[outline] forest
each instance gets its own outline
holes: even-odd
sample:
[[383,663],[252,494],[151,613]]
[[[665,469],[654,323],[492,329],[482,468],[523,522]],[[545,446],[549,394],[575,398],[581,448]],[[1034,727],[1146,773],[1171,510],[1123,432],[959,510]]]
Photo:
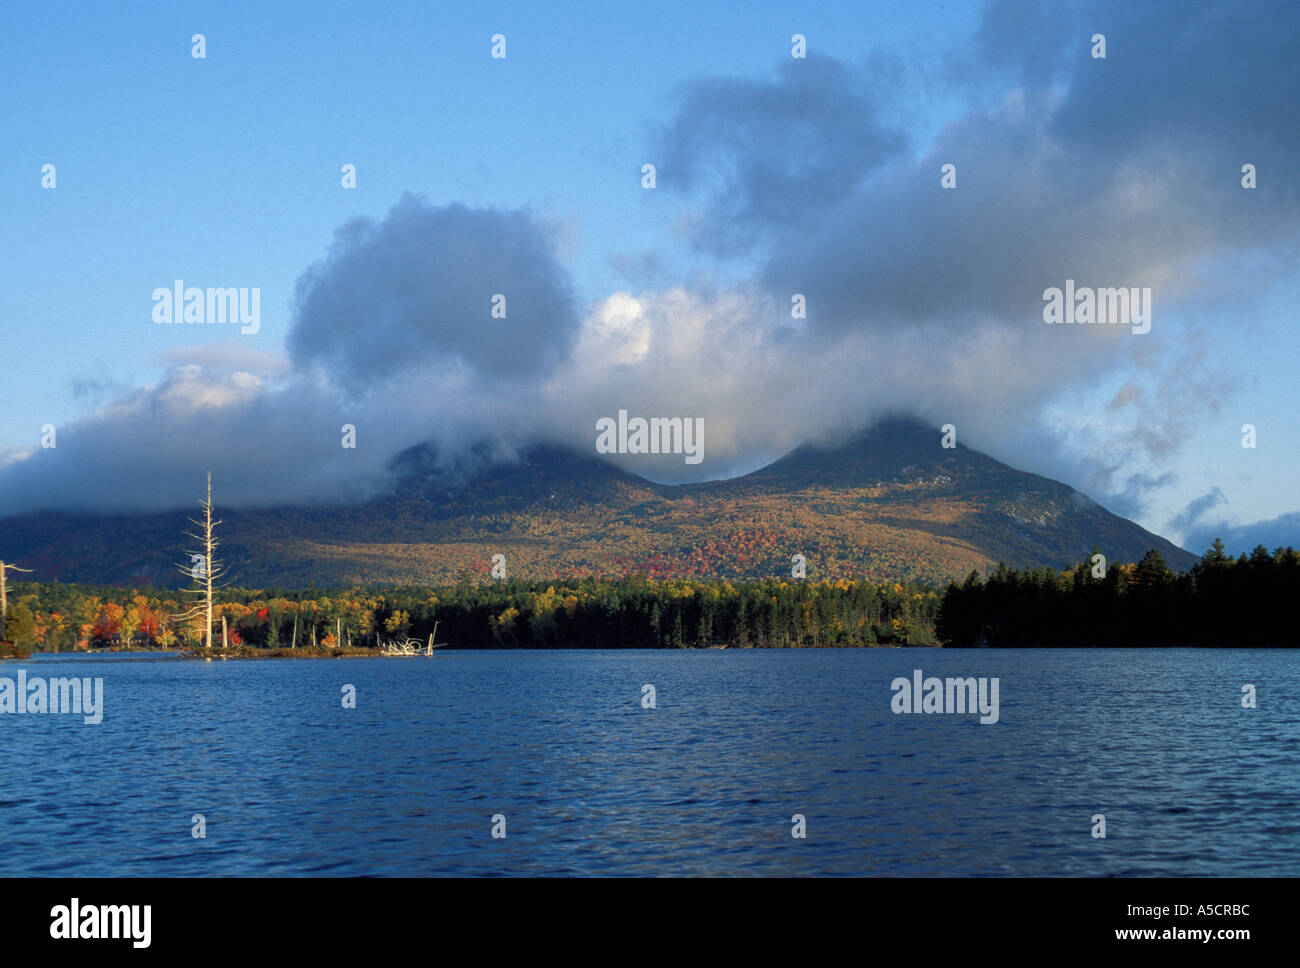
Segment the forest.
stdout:
[[[1300,593],[1300,557],[1291,547],[1270,552],[1262,546],[1234,560],[1219,541],[1187,572],[1173,572],[1154,549],[1137,562],[1099,567],[1093,556],[1068,569],[998,569],[940,589],[924,583],[873,582],[865,579],[801,580],[660,579],[640,574],[617,580],[495,581],[465,572],[454,585],[299,590],[227,588],[215,592],[214,634],[218,644],[224,617],[227,647],[245,650],[361,651],[413,638],[422,643],[436,632],[436,642],[454,648],[701,648],[721,646],[775,648],[923,645],[955,647],[1194,646],[1292,646],[1298,640],[1281,602]],[[194,649],[202,646],[203,616],[186,615],[192,604],[181,591],[37,582],[12,582],[5,637],[22,646],[48,651],[124,648]]]
[[[876,644],[932,644],[938,593],[930,586],[843,580],[830,581],[770,580],[742,582],[634,577],[616,581],[588,578],[562,582],[486,581],[466,575],[454,586],[430,588],[358,588],[342,591],[293,591],[228,588],[215,593],[214,624],[218,641],[224,616],[228,646],[262,649],[363,649],[412,638],[425,642],[437,624],[436,641],[455,648],[689,648],[717,646],[792,647],[857,646]],[[99,587],[53,583],[14,583],[13,604],[9,611],[9,639],[47,651],[116,647],[196,648],[201,645],[203,619],[183,618],[189,603],[177,591]]]
[[1090,559],[1062,572],[1050,569],[1014,570],[1000,567],[985,579],[973,572],[962,584],[947,585],[936,618],[936,635],[946,646],[1035,647],[1179,646],[1271,647],[1300,645],[1294,622],[1281,604],[1300,593],[1300,555],[1290,547],[1269,552],[1263,545],[1235,559],[1226,554],[1220,539],[1186,573],[1173,572],[1154,549],[1136,563],[1097,568]]

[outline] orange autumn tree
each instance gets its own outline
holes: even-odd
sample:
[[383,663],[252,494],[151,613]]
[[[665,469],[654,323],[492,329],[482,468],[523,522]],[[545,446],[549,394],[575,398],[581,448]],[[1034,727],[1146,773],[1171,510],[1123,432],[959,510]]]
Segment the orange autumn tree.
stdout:
[[94,641],[106,642],[121,634],[125,610],[122,606],[112,602],[107,602],[100,606],[98,613],[90,625],[89,634],[90,639]]

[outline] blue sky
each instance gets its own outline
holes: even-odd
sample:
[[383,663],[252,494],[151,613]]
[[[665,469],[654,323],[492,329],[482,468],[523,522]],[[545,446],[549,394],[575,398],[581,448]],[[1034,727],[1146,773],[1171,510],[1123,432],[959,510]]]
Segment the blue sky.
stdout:
[[[1295,39],[1297,11],[1292,5],[1235,5],[1237,32],[1206,25],[1227,8],[1178,3],[1136,16],[1110,4],[769,3],[672,5],[392,3],[374,11],[349,4],[7,4],[0,8],[0,212],[0,341],[5,397],[0,436],[0,514],[39,506],[162,506],[174,500],[168,468],[191,475],[201,455],[168,442],[199,439],[249,464],[243,503],[323,496],[344,477],[372,480],[395,450],[431,436],[452,443],[491,429],[578,439],[626,393],[635,406],[709,415],[713,477],[753,466],[812,434],[846,427],[895,406],[960,425],[963,443],[1070,484],[1155,531],[1193,543],[1217,527],[1244,545],[1290,528],[1300,428],[1294,405],[1297,206],[1295,183],[1294,78],[1272,45]],[[537,331],[566,350],[529,381],[492,381],[446,327],[485,325],[431,318],[427,359],[368,374],[375,390],[338,392],[308,329],[376,345],[388,323],[328,317],[360,265],[382,265],[399,247],[447,245],[448,209],[522,213],[550,250],[534,269],[572,292]],[[1064,278],[1024,272],[1023,225],[1056,222],[1029,251],[1061,244],[1060,267],[1106,284],[1127,239],[1142,247],[1135,277],[1108,283],[1155,286],[1153,334],[1072,344],[986,281],[1009,266],[1004,290],[1035,292]],[[261,287],[261,330],[154,325],[150,292],[180,277],[192,285]],[[371,454],[354,469],[302,449],[285,465],[255,466],[280,446],[257,427],[333,435],[352,413],[364,415]],[[968,232],[939,267],[906,255],[932,248],[911,227],[949,224],[908,199],[945,206],[934,161],[952,156]],[[1019,194],[1005,173],[1024,157],[1026,196],[1038,175],[1060,171],[1061,191],[1018,213],[992,200]],[[855,200],[781,210],[784,177],[802,172]],[[803,326],[775,319],[778,296],[806,280],[811,304],[837,307]],[[339,228],[358,216],[371,220],[369,247],[322,264]],[[295,286],[311,265],[325,266],[310,319],[295,305]],[[1259,190],[1238,187],[1234,160],[1260,161]],[[1215,75],[1219,70],[1261,92],[1258,111]],[[789,56],[791,34],[807,36],[810,74]],[[1207,88],[1171,84],[1201,57]],[[818,120],[800,123],[799,105],[830,90]],[[399,236],[393,214],[409,192],[411,233]],[[1088,57],[1088,36],[1107,32],[1107,60]],[[38,448],[43,424],[60,428],[56,453]],[[660,187],[643,190],[640,167],[659,164]],[[1240,447],[1242,423],[1258,426],[1258,448]],[[342,164],[357,165],[357,189],[340,188]],[[506,34],[507,58],[490,58],[491,35]],[[43,164],[57,165],[57,188],[40,187]],[[206,59],[191,58],[193,33],[206,35]],[[844,279],[872,285],[851,298]]]

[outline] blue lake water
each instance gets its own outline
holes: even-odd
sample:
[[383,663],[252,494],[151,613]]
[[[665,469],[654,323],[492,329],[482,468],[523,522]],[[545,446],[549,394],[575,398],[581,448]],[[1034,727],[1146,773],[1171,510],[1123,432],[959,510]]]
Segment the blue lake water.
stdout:
[[[1274,650],[875,650],[443,652],[432,658],[201,662],[160,657],[46,656],[0,663],[0,676],[98,676],[104,679],[104,721],[88,726],[76,715],[0,715],[0,875],[303,875],[1300,875],[1300,653]],[[975,715],[892,714],[890,683],[918,668],[928,676],[999,677],[999,722],[982,726]],[[1245,683],[1257,686],[1257,709],[1241,708]],[[655,686],[657,709],[642,708],[643,683]],[[356,709],[341,708],[343,685],[356,687]],[[1106,839],[1092,837],[1092,815],[1105,815]],[[505,815],[506,838],[492,838],[493,814]],[[206,817],[206,839],[191,836],[194,814]],[[791,837],[793,814],[805,817],[806,838]]]

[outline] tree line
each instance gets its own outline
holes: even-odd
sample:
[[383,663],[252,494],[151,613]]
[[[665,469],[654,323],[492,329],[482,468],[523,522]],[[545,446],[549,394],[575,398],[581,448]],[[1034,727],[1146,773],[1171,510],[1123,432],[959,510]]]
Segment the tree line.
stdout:
[[437,630],[437,641],[455,648],[599,648],[802,647],[941,644],[952,647],[1195,646],[1291,646],[1298,640],[1280,604],[1300,591],[1300,556],[1291,547],[1269,552],[1262,546],[1234,560],[1218,541],[1190,571],[1176,574],[1153,549],[1137,563],[1100,566],[1094,556],[1069,569],[1012,569],[1002,565],[986,577],[975,573],[941,591],[924,583],[878,583],[867,580],[787,580],[657,579],[640,574],[620,580],[492,581],[463,574],[457,584],[437,587],[358,587],[341,590],[220,589],[213,592],[212,618],[183,599],[184,592],[32,582],[11,583],[7,638],[46,651],[115,647],[194,649],[206,647],[212,629],[219,647],[223,627],[229,648],[364,650],[411,638],[423,643]]
[[[859,580],[799,581],[657,580],[639,575],[618,581],[588,578],[564,582],[474,581],[467,574],[454,586],[431,588],[357,588],[340,591],[292,591],[227,588],[213,592],[213,611],[218,646],[224,617],[228,645],[270,649],[315,648],[377,648],[387,641],[414,638],[424,643],[437,625],[437,640],[459,648],[682,648],[715,646],[806,647],[888,644],[933,644],[938,595],[932,586]],[[112,647],[198,648],[207,645],[206,610],[190,610],[177,591],[30,583],[15,584],[16,606],[9,610],[10,636],[48,651]]]
[[1300,555],[1290,547],[1269,551],[1262,545],[1235,559],[1226,554],[1221,540],[1217,541],[1187,573],[1172,572],[1157,550],[1148,551],[1138,563],[1099,568],[1096,556],[1062,572],[1051,569],[1014,570],[1001,566],[985,579],[973,572],[962,584],[949,583],[942,597],[936,620],[936,636],[948,646],[1035,647],[1152,646],[1296,646],[1300,640],[1290,616],[1280,605],[1300,593]]

